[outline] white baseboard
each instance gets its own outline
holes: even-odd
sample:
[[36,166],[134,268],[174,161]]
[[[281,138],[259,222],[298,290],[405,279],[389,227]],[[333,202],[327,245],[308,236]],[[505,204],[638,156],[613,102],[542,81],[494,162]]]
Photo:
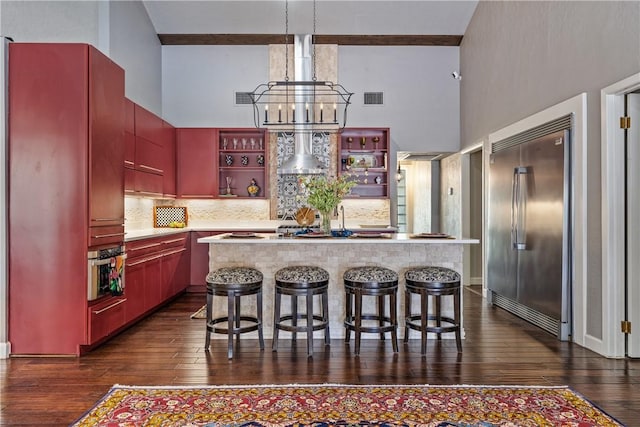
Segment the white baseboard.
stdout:
[[3,342],[5,343],[0,343],[0,359],[8,359],[10,354],[11,354],[11,346],[10,342]]
[[478,276],[480,277],[470,277],[469,280],[469,284],[472,285],[482,285],[482,276]]

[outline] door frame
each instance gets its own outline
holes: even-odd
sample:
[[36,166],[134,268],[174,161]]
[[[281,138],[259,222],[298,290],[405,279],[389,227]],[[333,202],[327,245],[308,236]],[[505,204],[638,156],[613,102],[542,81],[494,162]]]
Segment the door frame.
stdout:
[[[471,154],[480,151],[482,151],[487,139],[483,139],[470,146],[460,151],[461,159],[461,236],[470,236],[471,222],[471,213],[470,209],[471,203],[471,194],[472,188],[470,180],[471,174]],[[471,271],[471,259],[469,250],[465,250],[463,254],[463,285],[470,285]],[[485,224],[486,212],[485,194],[486,188],[485,184],[486,178],[486,172],[484,158],[485,154],[483,151],[481,194],[482,204],[482,224]],[[483,297],[486,297],[484,271],[485,261],[484,235],[485,227],[483,226],[481,242],[482,260],[483,266],[482,289]]]
[[601,89],[601,170],[602,214],[602,305],[603,314],[602,353],[607,357],[625,358],[625,336],[620,331],[620,321],[624,319],[626,301],[624,289],[625,271],[625,202],[624,185],[626,177],[624,171],[624,133],[620,132],[619,118],[624,115],[624,94],[640,89],[640,72],[627,78]]

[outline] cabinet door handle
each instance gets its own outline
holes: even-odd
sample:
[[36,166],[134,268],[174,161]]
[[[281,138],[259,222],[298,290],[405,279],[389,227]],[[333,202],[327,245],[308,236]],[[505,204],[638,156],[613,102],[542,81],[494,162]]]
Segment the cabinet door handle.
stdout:
[[123,233],[115,233],[99,235],[93,235],[90,237],[95,238],[102,238],[119,236],[123,236],[125,235],[124,231]]
[[178,238],[180,239],[175,239],[164,241],[163,240],[162,244],[169,244],[183,241],[186,239],[182,238]]
[[165,255],[162,254],[144,258],[140,260],[126,264],[126,266],[131,267],[151,261],[157,259],[161,258]]
[[106,307],[99,310],[93,311],[94,316],[95,315],[98,315],[115,307],[127,301],[126,297],[125,299],[120,299],[112,304]]
[[90,220],[93,221],[97,221],[95,222],[101,221],[99,222],[106,221],[117,221],[124,222],[126,218],[122,217],[117,217],[119,218],[94,218]]
[[131,252],[132,252],[140,250],[152,248],[157,247],[161,245],[161,243],[154,243],[148,245],[137,247],[131,247],[126,249]]
[[156,168],[143,164],[138,164],[139,168],[147,170],[153,172],[161,174],[163,173],[163,170],[161,169]]
[[178,250],[169,251],[164,253],[163,256],[167,256],[182,252],[186,251],[186,248],[176,249]]

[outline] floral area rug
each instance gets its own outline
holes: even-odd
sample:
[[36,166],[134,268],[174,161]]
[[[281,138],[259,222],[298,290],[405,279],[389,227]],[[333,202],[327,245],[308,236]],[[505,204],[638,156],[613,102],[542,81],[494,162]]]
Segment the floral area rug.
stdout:
[[204,305],[190,316],[191,319],[206,319],[206,305]]
[[327,426],[381,427],[390,426],[461,427],[522,426],[527,427],[558,426],[586,427],[591,426],[623,426],[568,387],[455,386],[404,385],[400,386],[314,385],[265,386],[133,387],[116,385],[90,410],[71,426],[204,426],[208,427],[231,426],[264,427],[305,426],[323,427]]

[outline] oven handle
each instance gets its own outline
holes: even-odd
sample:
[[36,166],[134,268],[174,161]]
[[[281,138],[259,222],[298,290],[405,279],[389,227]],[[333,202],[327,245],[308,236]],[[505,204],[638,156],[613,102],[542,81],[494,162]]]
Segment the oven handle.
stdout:
[[[106,259],[95,260],[97,259],[90,260],[91,267],[92,266],[97,266],[106,265],[110,263],[111,262],[111,258],[104,258]],[[123,254],[115,256],[116,257],[121,257],[122,259],[126,259],[128,255],[124,254]]]
[[127,301],[126,297],[125,299],[120,299],[112,304],[99,310],[93,311],[94,316],[95,315],[98,315],[115,307]]

